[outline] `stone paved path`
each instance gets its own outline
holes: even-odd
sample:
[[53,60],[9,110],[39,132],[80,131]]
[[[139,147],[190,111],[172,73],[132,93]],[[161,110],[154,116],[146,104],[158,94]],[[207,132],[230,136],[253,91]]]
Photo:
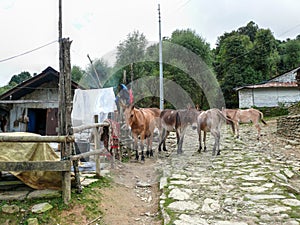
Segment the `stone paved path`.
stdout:
[[292,155],[288,157],[282,152],[295,147],[288,145],[281,145],[284,147],[278,147],[278,142],[270,137],[276,128],[274,124],[268,127],[263,127],[263,136],[260,142],[256,142],[253,127],[245,126],[241,128],[242,140],[235,140],[227,128],[222,128],[221,156],[211,157],[212,138],[208,137],[208,151],[200,154],[195,153],[198,146],[196,131],[188,130],[184,145],[184,151],[183,155],[172,154],[162,168],[163,176],[160,181],[160,186],[163,191],[160,200],[160,205],[164,219],[164,224],[187,225],[204,225],[208,224],[225,225],[250,225],[254,224],[269,225],[295,225],[300,224],[300,160]]

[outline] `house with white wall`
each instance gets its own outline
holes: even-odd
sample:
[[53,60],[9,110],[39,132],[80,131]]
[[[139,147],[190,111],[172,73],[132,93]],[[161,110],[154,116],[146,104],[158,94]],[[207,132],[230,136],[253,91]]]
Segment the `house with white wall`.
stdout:
[[241,87],[236,88],[236,91],[238,91],[239,103],[239,108],[249,108],[254,106],[259,107],[275,107],[281,105],[289,105],[300,101],[300,91],[297,85],[296,77],[296,73],[300,68],[299,67],[281,75],[275,77],[263,83],[253,85],[249,85]]

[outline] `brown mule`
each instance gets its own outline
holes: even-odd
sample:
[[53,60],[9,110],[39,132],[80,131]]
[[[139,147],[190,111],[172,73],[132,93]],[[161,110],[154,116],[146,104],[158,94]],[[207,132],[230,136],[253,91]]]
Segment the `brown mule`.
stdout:
[[147,146],[147,150],[146,155],[149,156],[153,156],[152,143],[154,130],[158,123],[158,115],[160,114],[160,110],[159,109],[151,108],[137,108],[133,105],[128,105],[130,106],[126,107],[124,112],[125,120],[126,124],[131,128],[132,137],[134,138],[134,149],[136,152],[136,160],[140,159],[139,158],[138,149],[138,138],[140,138],[140,145],[142,156],[141,154],[141,159],[143,162],[145,158],[144,155],[144,140],[146,140]]
[[257,138],[257,140],[259,140],[261,135],[261,128],[259,124],[260,120],[264,125],[268,125],[267,124],[263,119],[263,114],[261,111],[252,108],[243,110],[239,109],[224,109],[223,107],[222,111],[225,116],[233,121],[235,126],[235,130],[237,138],[239,138],[239,124],[242,123],[248,123],[252,122],[255,127],[256,128],[258,133]]

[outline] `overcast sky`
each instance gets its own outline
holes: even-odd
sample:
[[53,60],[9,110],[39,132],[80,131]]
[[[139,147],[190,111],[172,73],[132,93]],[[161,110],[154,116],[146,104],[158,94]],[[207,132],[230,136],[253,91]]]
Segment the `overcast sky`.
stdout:
[[[63,37],[68,37],[73,41],[71,47],[71,64],[81,66],[84,70],[89,63],[87,53],[93,59],[102,57],[115,49],[118,44],[125,39],[128,34],[136,30],[144,34],[148,41],[158,41],[158,3],[161,7],[162,29],[162,36],[170,36],[174,30],[190,28],[203,37],[213,48],[219,36],[245,25],[250,21],[254,21],[261,28],[269,28],[277,39],[284,40],[288,38],[294,39],[300,32],[300,19],[299,14],[300,0],[162,0],[63,0]],[[58,37],[58,0],[0,0],[0,38],[1,42],[0,59],[0,86],[6,85],[14,74],[18,74],[23,71],[27,71],[31,73],[39,73],[49,66],[59,71],[58,60],[58,45],[56,41]],[[38,48],[47,45],[47,46],[27,54],[8,60],[7,59]]]

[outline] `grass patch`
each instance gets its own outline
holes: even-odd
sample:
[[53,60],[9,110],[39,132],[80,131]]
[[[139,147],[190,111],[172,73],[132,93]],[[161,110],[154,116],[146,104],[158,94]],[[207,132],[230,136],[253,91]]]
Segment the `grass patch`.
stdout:
[[[82,211],[81,214],[85,216],[89,221],[97,217],[101,214],[100,201],[101,198],[99,198],[101,188],[109,187],[111,183],[111,178],[101,177],[99,180],[84,188],[81,194],[76,193],[76,191],[72,190],[70,203],[68,205],[64,204],[62,197],[55,198],[49,199],[31,199],[8,201],[0,201],[0,224],[11,224],[9,225],[25,224],[26,225],[29,218],[37,218],[40,225],[41,224],[81,224],[78,220],[78,215],[72,213],[67,216],[63,217],[62,215],[63,213],[72,209],[76,206],[82,207]],[[54,207],[50,210],[41,214],[35,214],[31,212],[32,205],[47,202]],[[2,208],[4,204],[12,205],[16,205],[20,208],[19,212],[12,214],[7,214],[2,212]]]

